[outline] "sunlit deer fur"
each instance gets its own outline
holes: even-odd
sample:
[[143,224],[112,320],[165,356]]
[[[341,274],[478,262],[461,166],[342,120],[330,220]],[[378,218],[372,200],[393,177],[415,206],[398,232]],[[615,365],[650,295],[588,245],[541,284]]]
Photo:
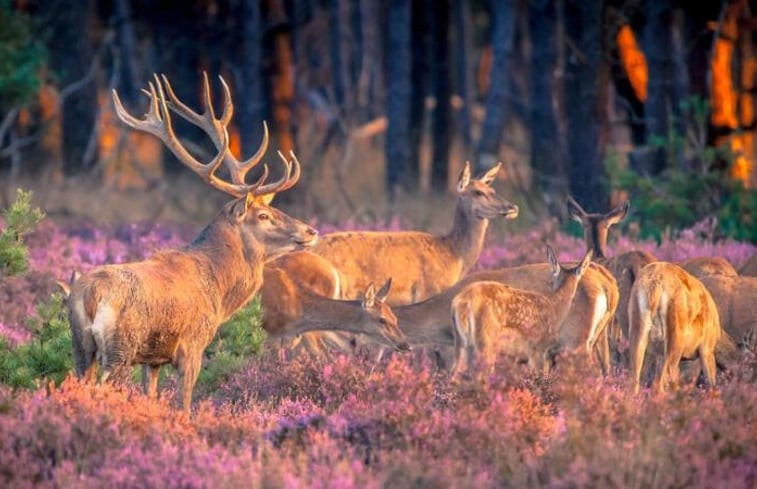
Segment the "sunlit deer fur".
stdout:
[[722,329],[726,332],[739,344],[748,344],[755,347],[757,338],[757,277],[741,276],[734,276],[713,275],[699,278],[712,297],[717,307]]
[[489,220],[501,216],[511,219],[517,217],[518,207],[500,197],[490,185],[496,177],[501,165],[497,164],[478,179],[471,179],[470,167],[467,162],[457,184],[457,205],[451,231],[442,237],[423,232],[341,232],[324,235],[312,251],[329,260],[339,272],[343,298],[353,298],[362,291],[371,279],[382,281],[393,277],[393,289],[387,301],[392,305],[407,304],[420,301],[439,293],[456,283],[477,261],[483,246]]
[[558,330],[569,312],[580,278],[589,266],[591,250],[576,267],[568,268],[558,263],[552,249],[548,247],[548,258],[552,277],[550,293],[544,294],[513,287],[490,281],[475,282],[463,288],[452,300],[451,313],[454,326],[455,355],[454,374],[467,370],[471,362],[479,358],[484,364],[492,366],[500,353],[520,360],[525,360],[532,369],[543,370],[548,368],[550,355],[558,340]]
[[[391,286],[391,279],[376,293],[372,282],[363,293],[361,301],[338,300],[320,295],[307,286],[303,286],[303,281],[315,276],[293,277],[286,270],[273,266],[266,266],[264,270],[264,285],[261,291],[261,298],[264,310],[263,326],[269,338],[272,342],[284,337],[293,337],[309,331],[339,331],[364,334],[376,341],[391,345],[397,350],[409,350],[404,333],[397,327],[397,319],[385,301]],[[315,340],[324,340],[316,335]],[[306,260],[301,256],[297,260]],[[320,344],[315,348],[322,348]]]
[[757,253],[754,253],[740,268],[738,271],[739,275],[746,276],[757,277]]
[[679,364],[682,359],[692,359],[698,356],[707,381],[713,387],[716,382],[715,349],[722,335],[718,311],[712,297],[700,281],[675,264],[663,262],[656,262],[647,265],[642,269],[631,290],[628,313],[631,350],[631,378],[633,392],[638,392],[645,356],[650,359],[664,359],[659,374],[658,389],[663,392],[669,383],[676,389],[679,383]]
[[728,276],[733,277],[738,276],[738,272],[729,261],[721,257],[695,257],[679,263],[682,268],[692,275],[698,278],[715,275],[722,276]]
[[[135,129],[148,132],[160,138],[178,158],[212,186],[238,198],[226,204],[191,244],[179,249],[161,251],[140,262],[102,266],[91,270],[71,285],[69,304],[76,375],[93,381],[97,365],[101,368],[103,382],[114,371],[135,364],[144,364],[149,371],[144,386],[147,394],[153,397],[157,394],[157,376],[159,367],[171,362],[179,372],[182,407],[189,411],[193,387],[200,369],[203,352],[214,336],[219,325],[252,298],[262,283],[264,261],[302,246],[314,244],[318,232],[305,224],[267,205],[273,193],[293,186],[299,177],[299,162],[284,160],[284,177],[277,182],[263,184],[268,171],[254,184],[245,184],[245,174],[261,160],[267,145],[267,134],[257,154],[243,163],[229,157],[227,127],[232,107],[228,88],[222,80],[225,91],[225,108],[221,118],[217,120],[211,106],[208,82],[205,77],[206,112],[198,117],[198,123],[211,137],[218,152],[209,164],[200,163],[186,151],[173,132],[170,114],[164,91],[169,86],[156,77],[149,90],[150,108],[144,119],[137,119],[126,113],[114,91],[117,113],[123,122]],[[214,174],[224,160],[232,177],[231,183],[221,179]]]

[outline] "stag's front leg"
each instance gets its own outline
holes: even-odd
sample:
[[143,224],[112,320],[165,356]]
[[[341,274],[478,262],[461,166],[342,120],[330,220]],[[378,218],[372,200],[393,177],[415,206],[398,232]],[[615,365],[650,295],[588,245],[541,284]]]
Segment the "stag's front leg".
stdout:
[[203,349],[199,348],[191,349],[181,346],[177,349],[177,355],[176,366],[178,371],[180,384],[180,393],[179,400],[181,398],[182,408],[186,413],[190,412],[193,388],[195,384],[200,371]]
[[159,377],[160,366],[146,365],[142,365],[142,385],[144,394],[150,399],[157,399],[157,389]]

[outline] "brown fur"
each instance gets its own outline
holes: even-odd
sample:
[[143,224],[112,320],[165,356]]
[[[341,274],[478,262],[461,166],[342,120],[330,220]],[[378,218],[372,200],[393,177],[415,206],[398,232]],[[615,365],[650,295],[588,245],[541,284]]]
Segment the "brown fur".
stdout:
[[729,261],[721,257],[696,257],[680,262],[680,266],[689,273],[697,278],[701,278],[712,275],[729,276],[733,277],[738,276],[738,272]]
[[388,301],[392,305],[408,304],[423,300],[441,292],[456,283],[462,275],[476,263],[482,249],[489,220],[498,216],[513,218],[517,216],[517,207],[498,196],[490,185],[496,176],[499,164],[479,179],[471,179],[467,164],[458,182],[458,199],[452,230],[445,236],[435,236],[422,232],[339,232],[324,236],[313,251],[330,261],[339,272],[343,298],[354,298],[365,288],[369,279],[383,281],[392,276],[393,289]]
[[569,268],[559,265],[550,248],[549,256],[552,275],[551,290],[547,295],[488,281],[476,282],[466,286],[452,299],[451,312],[454,325],[455,347],[455,362],[453,373],[466,370],[473,357],[480,356],[484,363],[492,365],[500,353],[519,359],[525,359],[532,368],[543,369],[547,367],[548,355],[554,346],[559,343],[558,331],[568,313],[580,279],[590,263],[591,251],[587,254],[578,266]]
[[662,262],[656,262],[645,266],[632,287],[628,313],[630,330],[632,387],[635,393],[639,391],[641,375],[648,344],[652,346],[650,354],[664,359],[659,376],[658,390],[665,390],[669,382],[675,389],[679,382],[679,364],[681,360],[699,357],[705,375],[710,385],[714,387],[716,380],[715,348],[721,336],[721,329],[717,307],[712,298],[700,281],[675,264]]
[[753,343],[757,337],[757,277],[741,276],[734,277],[718,275],[713,275],[700,278],[702,283],[711,295],[717,307],[722,328],[738,343]]
[[[308,332],[304,340],[309,347],[319,351],[324,347],[319,343],[325,339],[313,332],[323,330],[330,330],[365,334],[377,341],[387,343],[400,350],[408,349],[404,335],[398,327],[396,317],[384,300],[390,289],[391,281],[387,281],[385,285],[378,293],[374,293],[373,284],[369,285],[362,295],[362,301],[337,300],[320,294],[318,292],[333,292],[328,280],[329,272],[334,269],[325,268],[326,263],[319,263],[322,258],[312,254],[298,253],[292,260],[278,260],[278,264],[286,262],[291,266],[297,264],[306,265],[306,274],[301,276],[293,276],[286,270],[273,265],[266,266],[264,272],[264,285],[261,291],[261,297],[264,310],[263,325],[271,340],[295,336]],[[321,274],[314,274],[315,269],[322,270]],[[315,280],[312,284],[307,283],[308,279]]]
[[739,270],[739,275],[746,276],[757,277],[757,253],[754,253],[741,267]]
[[102,369],[104,380],[114,370],[134,364],[150,366],[150,380],[144,387],[150,396],[156,395],[158,367],[167,363],[175,364],[181,377],[182,401],[185,410],[189,409],[192,389],[199,371],[203,351],[212,339],[220,323],[249,301],[261,286],[264,259],[294,249],[300,243],[312,242],[318,234],[308,226],[268,206],[259,199],[242,198],[228,203],[193,243],[180,250],[162,251],[141,262],[99,267],[86,274],[72,285],[69,301],[76,374],[94,379],[95,358]]

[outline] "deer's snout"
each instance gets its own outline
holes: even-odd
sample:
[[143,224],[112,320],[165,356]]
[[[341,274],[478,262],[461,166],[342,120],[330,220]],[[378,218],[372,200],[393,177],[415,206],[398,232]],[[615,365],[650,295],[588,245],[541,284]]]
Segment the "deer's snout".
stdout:
[[305,246],[310,246],[314,245],[318,238],[318,231],[310,226],[306,226],[300,235],[295,238],[295,242],[300,245]]

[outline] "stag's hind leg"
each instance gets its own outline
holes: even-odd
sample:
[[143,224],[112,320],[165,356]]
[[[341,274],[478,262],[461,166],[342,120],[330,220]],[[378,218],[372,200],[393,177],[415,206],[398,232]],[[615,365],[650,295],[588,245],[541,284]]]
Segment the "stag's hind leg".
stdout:
[[185,412],[189,413],[191,406],[192,396],[192,392],[201,368],[202,354],[203,349],[191,349],[181,345],[177,350],[175,365],[178,371],[180,384],[180,397],[182,408]]
[[700,360],[704,374],[708,382],[708,384],[711,388],[716,386],[716,361],[713,349],[711,349],[700,347],[699,352]]
[[157,399],[157,389],[159,377],[160,366],[148,365],[142,365],[142,385],[144,394],[150,399]]

